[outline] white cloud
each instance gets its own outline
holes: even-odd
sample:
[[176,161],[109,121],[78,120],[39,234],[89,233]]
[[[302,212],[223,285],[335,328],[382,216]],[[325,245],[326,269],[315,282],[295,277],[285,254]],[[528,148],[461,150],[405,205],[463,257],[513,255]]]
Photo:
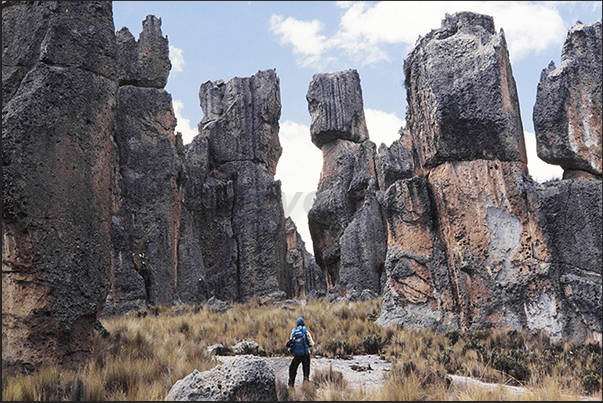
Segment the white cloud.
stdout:
[[537,147],[535,134],[530,132],[524,131],[524,136],[528,161],[528,168],[530,176],[536,181],[541,183],[551,179],[557,179],[561,178],[563,174],[563,170],[560,166],[549,164],[541,160],[537,155]]
[[290,17],[284,20],[282,16],[271,16],[271,29],[276,35],[281,36],[281,45],[292,44],[295,55],[302,56],[299,63],[303,67],[323,67],[343,54],[362,65],[371,65],[390,58],[383,46],[387,44],[403,44],[409,49],[415,44],[418,37],[440,27],[445,14],[460,11],[471,11],[491,15],[494,19],[496,30],[503,28],[507,40],[510,56],[515,61],[527,56],[531,53],[540,53],[550,47],[558,47],[562,46],[567,30],[554,2],[492,1],[431,1],[384,1],[371,4],[360,1],[337,2],[337,6],[345,10],[340,20],[338,31],[331,38],[318,34],[324,27],[323,23],[317,20],[309,22],[301,21]]
[[307,214],[313,203],[313,198],[317,188],[322,166],[322,152],[311,141],[310,130],[308,126],[287,120],[280,124],[279,137],[283,152],[277,166],[275,178],[281,180],[282,197],[285,216],[290,216],[295,223],[308,251],[313,254],[311,239],[308,226]]
[[272,15],[270,21],[270,29],[277,35],[281,36],[280,41],[281,45],[289,44],[293,45],[293,53],[300,56],[299,62],[303,68],[317,63],[326,49],[326,37],[318,33],[323,29],[324,24],[318,20],[314,20],[309,22],[297,20],[291,17],[283,20],[283,17],[278,15]]
[[185,62],[183,56],[183,50],[172,45],[170,45],[169,48],[169,57],[172,64],[172,71],[179,72],[183,71],[183,66],[184,68]]
[[183,101],[177,100],[173,100],[172,102],[175,115],[177,121],[177,125],[175,129],[176,132],[181,132],[184,144],[190,143],[192,140],[198,133],[197,129],[192,127],[189,119],[184,118],[181,113],[184,107]]
[[399,118],[393,113],[388,113],[380,110],[368,109],[364,109],[365,117],[370,139],[372,141],[376,144],[378,148],[381,143],[385,143],[389,147],[393,141],[400,138],[399,131],[402,126],[405,125],[405,121]]

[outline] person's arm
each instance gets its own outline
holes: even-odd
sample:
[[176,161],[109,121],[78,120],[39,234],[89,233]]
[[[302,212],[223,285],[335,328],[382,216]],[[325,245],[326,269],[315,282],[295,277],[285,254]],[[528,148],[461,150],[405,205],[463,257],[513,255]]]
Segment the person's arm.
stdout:
[[308,344],[310,347],[314,346],[314,342],[311,335],[309,331],[307,331],[307,334]]

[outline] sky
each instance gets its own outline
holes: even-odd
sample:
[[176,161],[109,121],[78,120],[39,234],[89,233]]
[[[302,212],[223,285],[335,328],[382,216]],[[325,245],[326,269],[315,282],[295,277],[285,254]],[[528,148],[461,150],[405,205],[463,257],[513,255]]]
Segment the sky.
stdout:
[[369,138],[379,146],[382,142],[389,146],[399,136],[398,131],[405,123],[406,97],[402,67],[404,60],[418,38],[439,27],[447,12],[470,11],[493,16],[496,31],[504,29],[518,94],[530,175],[539,182],[562,177],[562,168],[542,162],[537,156],[532,113],[541,72],[552,61],[559,67],[562,48],[569,29],[578,21],[589,23],[602,20],[601,1],[529,1],[336,1],[113,1],[115,31],[126,26],[137,39],[142,29],[142,21],[150,14],[162,19],[162,34],[168,38],[172,67],[165,89],[171,94],[178,124],[175,131],[181,131],[185,145],[197,134],[197,125],[203,116],[198,97],[199,87],[204,82],[251,76],[261,70],[275,69],[280,81],[281,111],[279,136],[283,152],[279,161],[275,178],[280,180],[285,214],[294,220],[309,252],[313,252],[306,216],[312,205],[322,166],[322,153],[311,141],[309,129],[311,120],[305,96],[313,74],[356,69],[360,76]]

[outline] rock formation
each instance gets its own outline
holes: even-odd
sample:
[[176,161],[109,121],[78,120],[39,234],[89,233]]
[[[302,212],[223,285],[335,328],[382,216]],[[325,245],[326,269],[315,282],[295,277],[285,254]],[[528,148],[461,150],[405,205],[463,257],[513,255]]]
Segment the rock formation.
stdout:
[[197,401],[201,400],[226,401],[246,400],[253,401],[277,401],[275,373],[271,366],[262,358],[248,355],[242,355],[230,362],[219,365],[208,371],[200,372],[196,370],[173,385],[165,399],[172,401]]
[[297,298],[301,298],[309,296],[314,291],[313,295],[322,294],[326,294],[327,288],[325,276],[315,261],[314,257],[306,250],[305,244],[297,230],[296,225],[290,217],[287,217],[285,223],[287,247],[287,254],[286,256],[288,280],[287,288],[289,296]]
[[184,195],[184,204],[192,216],[193,227],[199,243],[204,265],[201,284],[208,297],[212,295],[221,300],[245,301],[252,297],[284,292],[286,288],[286,256],[285,221],[281,197],[280,181],[274,181],[274,174],[282,150],[278,138],[280,110],[280,95],[279,80],[274,70],[266,70],[245,78],[236,77],[225,83],[221,80],[201,84],[199,94],[204,116],[199,125],[200,134],[185,149],[185,165],[187,178]]
[[570,29],[563,47],[561,64],[557,69],[552,61],[547,68],[542,71],[533,115],[534,125],[537,141],[537,153],[540,158],[549,163],[559,165],[564,169],[564,178],[594,176],[601,180],[602,170],[602,161],[601,150],[603,139],[601,114],[602,106],[602,92],[601,88],[602,76],[602,25],[600,21],[590,24],[578,24]]
[[360,78],[356,70],[346,70],[338,72],[314,75],[310,83],[307,98],[309,112],[312,118],[310,130],[313,143],[323,151],[323,165],[315,201],[308,214],[308,219],[316,261],[325,275],[329,289],[340,283],[348,292],[359,294],[366,288],[378,294],[381,290],[381,277],[386,249],[385,226],[375,195],[377,184],[375,165],[376,145],[369,140],[364,115]]
[[171,66],[168,56],[168,43],[161,33],[161,20],[149,14],[143,22],[143,29],[137,43],[126,27],[117,32],[117,57],[119,88],[116,112],[116,126],[114,135],[119,157],[118,186],[115,191],[118,202],[118,208],[113,218],[112,234],[115,250],[115,264],[114,285],[102,315],[118,314],[133,309],[139,309],[149,305],[170,304],[177,302],[178,254],[177,250],[180,222],[180,196],[178,186],[181,163],[177,150],[174,129],[176,124],[171,95],[163,89]]
[[[539,185],[528,176],[518,101],[503,32],[495,33],[492,17],[465,12],[446,16],[441,27],[420,38],[404,63],[408,103],[406,131],[401,131],[400,144],[380,148],[378,160],[378,176],[383,186],[378,196],[388,223],[388,247],[385,265],[387,278],[379,324],[399,324],[443,330],[454,328],[471,329],[490,327],[542,330],[554,338],[601,338],[601,181],[575,180]],[[557,105],[535,107],[543,121],[559,114]],[[588,124],[580,124],[581,133],[574,127],[575,144],[591,135]],[[548,134],[549,144],[561,144],[565,135],[559,131]],[[560,93],[571,93],[578,88],[594,88],[598,79],[587,75],[587,84]],[[579,49],[592,41],[585,40],[572,51],[577,54],[593,54],[591,50]],[[589,142],[594,148],[593,154],[601,154],[600,142]],[[596,62],[590,62],[581,69],[597,71]],[[406,178],[410,170],[401,168],[415,166],[411,178]],[[599,107],[587,117],[601,116]],[[600,94],[600,45],[598,86]]]
[[111,179],[115,161],[115,153],[111,138],[114,127],[118,84],[115,59],[116,47],[111,2],[53,2],[3,2],[2,7],[2,80],[3,94],[2,117],[3,209],[2,222],[3,242],[2,267],[2,369],[34,370],[42,363],[52,366],[77,367],[90,354],[94,327],[110,287],[112,264],[111,220],[113,199]]

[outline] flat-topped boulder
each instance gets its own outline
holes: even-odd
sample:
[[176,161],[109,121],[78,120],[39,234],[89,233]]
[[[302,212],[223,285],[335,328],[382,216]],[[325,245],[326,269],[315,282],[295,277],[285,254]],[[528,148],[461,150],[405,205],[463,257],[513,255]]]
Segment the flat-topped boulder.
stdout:
[[320,148],[325,144],[336,139],[340,139],[360,143],[368,139],[368,132],[364,114],[362,94],[360,83],[360,77],[357,71],[352,69],[330,73],[319,73],[314,75],[310,83],[306,97],[308,104],[308,109],[312,119],[310,129],[312,142]]
[[416,45],[404,62],[405,83],[408,104],[407,117],[407,126],[412,135],[420,167],[432,168],[444,162],[483,159],[505,161],[527,162],[517,93],[503,31],[496,33],[492,17],[469,12],[459,12],[445,17],[440,27],[419,38]]

